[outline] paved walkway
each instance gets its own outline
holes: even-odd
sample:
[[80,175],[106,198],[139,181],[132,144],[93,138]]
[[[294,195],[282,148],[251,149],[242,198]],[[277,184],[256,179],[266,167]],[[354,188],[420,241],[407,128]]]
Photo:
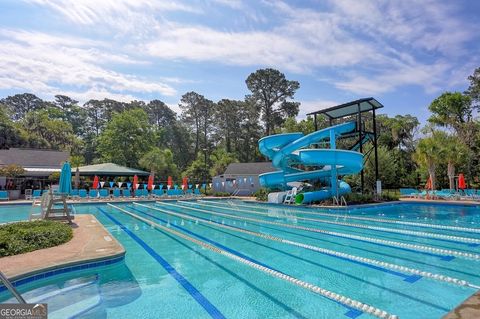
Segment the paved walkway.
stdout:
[[480,292],[477,292],[466,300],[460,305],[453,310],[441,319],[476,319],[480,318]]
[[126,252],[121,245],[103,226],[93,215],[76,215],[74,220],[73,237],[69,242],[58,246],[39,250],[18,255],[0,258],[0,268],[5,275],[10,279],[15,280],[26,275],[30,275],[35,273],[82,262],[100,260],[109,257],[121,256]]

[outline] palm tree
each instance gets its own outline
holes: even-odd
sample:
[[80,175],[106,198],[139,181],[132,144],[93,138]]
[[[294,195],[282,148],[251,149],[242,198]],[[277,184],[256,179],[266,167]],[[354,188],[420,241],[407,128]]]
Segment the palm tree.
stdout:
[[173,159],[173,154],[170,149],[160,149],[156,147],[147,153],[140,159],[139,163],[141,167],[150,171],[153,175],[157,174],[162,179],[166,180],[167,176],[172,176],[176,177],[178,171]]
[[443,153],[444,159],[447,163],[447,173],[449,180],[449,185],[450,189],[455,189],[454,177],[455,179],[455,170],[456,166],[462,162],[466,157],[468,153],[468,149],[457,136],[450,136],[445,134],[445,136],[442,145],[444,149]]
[[426,168],[431,179],[432,183],[432,189],[435,189],[435,184],[436,176],[435,172],[437,165],[440,161],[443,156],[444,150],[442,146],[442,142],[443,138],[441,133],[438,131],[434,131],[431,136],[421,139],[418,144],[415,152],[413,158],[419,165]]

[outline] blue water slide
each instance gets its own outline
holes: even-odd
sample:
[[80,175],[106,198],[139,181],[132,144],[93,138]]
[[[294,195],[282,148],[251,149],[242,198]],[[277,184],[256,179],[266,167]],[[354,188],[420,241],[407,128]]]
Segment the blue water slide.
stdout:
[[[259,149],[261,153],[271,159],[273,165],[278,171],[263,174],[259,176],[261,185],[267,187],[276,187],[285,188],[288,182],[304,181],[329,180],[327,187],[316,191],[297,194],[296,203],[308,203],[341,195],[351,192],[351,188],[347,183],[338,180],[338,175],[346,175],[355,174],[361,171],[363,167],[363,154],[355,151],[336,149],[336,139],[339,135],[351,132],[355,129],[355,122],[347,122],[314,132],[305,136],[301,133],[295,133],[279,134],[265,137],[259,140]],[[330,149],[307,149],[311,145],[324,140],[330,140]],[[312,168],[308,170],[300,169],[297,167]]]

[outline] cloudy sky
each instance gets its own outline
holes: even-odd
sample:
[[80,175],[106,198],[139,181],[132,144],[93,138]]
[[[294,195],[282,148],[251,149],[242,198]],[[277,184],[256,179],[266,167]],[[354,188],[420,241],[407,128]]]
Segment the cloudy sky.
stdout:
[[412,0],[393,1],[371,0],[252,1],[228,0],[156,1],[151,0],[0,0],[0,97],[28,91],[48,100],[57,94],[65,94],[79,100],[111,98],[126,101],[160,99],[175,108],[182,94],[193,90],[215,101],[223,98],[242,99],[247,92],[245,78],[258,68],[273,67],[285,73],[288,79],[299,80],[301,87],[295,96],[301,103],[300,118],[310,111],[363,97],[374,96],[385,105],[384,111],[389,114],[414,114],[424,121],[428,104],[443,91],[465,90],[468,85],[467,78],[480,63],[480,1],[460,0],[456,1]]

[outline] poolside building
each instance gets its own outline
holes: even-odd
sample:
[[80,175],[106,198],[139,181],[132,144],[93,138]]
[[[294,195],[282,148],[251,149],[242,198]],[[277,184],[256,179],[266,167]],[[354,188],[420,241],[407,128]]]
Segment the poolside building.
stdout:
[[[51,174],[56,172],[60,173],[62,163],[69,159],[69,152],[43,149],[10,148],[0,150],[0,167],[8,166],[13,164],[21,166],[26,171],[23,175],[18,177],[15,182],[15,187],[20,189],[31,188],[42,188],[49,182],[48,178]],[[5,188],[7,180],[5,177],[0,177],[0,188]]]
[[214,192],[225,192],[236,195],[245,196],[251,195],[261,187],[259,183],[259,175],[264,173],[276,171],[271,162],[256,162],[252,163],[232,163],[228,165],[224,173],[224,174],[213,177],[212,186]]

